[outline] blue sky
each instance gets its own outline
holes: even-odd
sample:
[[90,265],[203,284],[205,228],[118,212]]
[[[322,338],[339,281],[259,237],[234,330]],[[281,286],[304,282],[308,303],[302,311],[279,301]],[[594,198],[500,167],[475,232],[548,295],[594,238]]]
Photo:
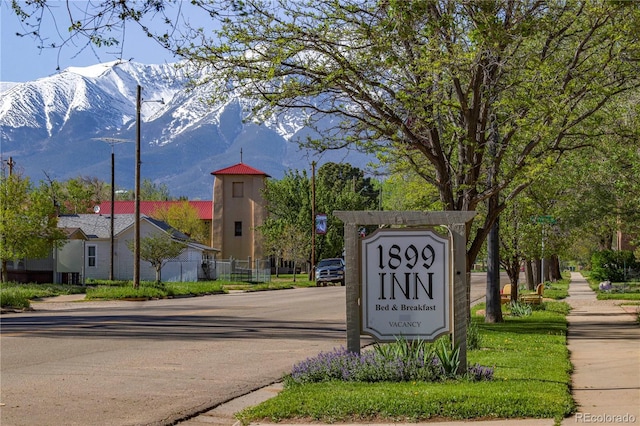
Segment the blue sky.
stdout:
[[[20,82],[29,81],[55,74],[59,65],[61,71],[71,66],[82,67],[115,60],[120,58],[119,48],[103,48],[99,49],[94,46],[87,46],[82,39],[61,49],[38,49],[38,41],[30,37],[16,37],[16,32],[25,32],[25,28],[11,10],[10,0],[0,0],[0,82]],[[129,24],[122,54],[122,59],[147,64],[155,64],[169,62],[176,62],[176,58],[153,41],[144,35],[133,25]],[[47,37],[49,41],[59,43],[61,39],[56,32],[67,34],[68,21],[61,16],[65,11],[65,1],[49,1],[51,8],[58,16],[58,30],[50,14],[43,17],[43,29],[41,33]],[[73,1],[72,6],[80,8],[88,2],[82,1]]]

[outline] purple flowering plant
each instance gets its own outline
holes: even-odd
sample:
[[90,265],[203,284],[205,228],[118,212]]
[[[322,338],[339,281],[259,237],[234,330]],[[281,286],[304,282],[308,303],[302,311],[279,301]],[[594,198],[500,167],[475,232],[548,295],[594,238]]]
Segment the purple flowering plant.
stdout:
[[[453,377],[450,368],[445,368],[432,346],[420,341],[408,341],[399,338],[396,342],[383,345],[375,344],[373,350],[366,350],[359,354],[348,351],[342,347],[329,352],[322,352],[316,356],[305,360],[293,366],[291,373],[286,379],[299,384],[337,380],[346,381],[369,382],[438,381]],[[467,373],[463,377],[474,381],[493,380],[493,368],[482,366],[477,364],[468,368]]]

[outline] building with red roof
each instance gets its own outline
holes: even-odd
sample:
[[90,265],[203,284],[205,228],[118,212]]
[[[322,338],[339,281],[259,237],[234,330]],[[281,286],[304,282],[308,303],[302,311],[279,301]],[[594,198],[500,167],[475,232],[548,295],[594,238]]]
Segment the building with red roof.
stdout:
[[[196,243],[183,233],[188,250],[179,257],[165,265],[163,275],[170,281],[190,281],[198,279],[211,279],[212,273],[205,266],[210,264],[211,259],[229,259],[259,261],[265,260],[260,234],[256,229],[265,222],[267,211],[263,195],[269,175],[241,162],[232,166],[212,172],[214,179],[212,201],[140,201],[140,209],[143,237],[153,231],[165,231],[171,227],[161,221],[156,212],[187,203],[196,210],[199,218],[206,223],[211,232],[211,243],[207,245]],[[104,202],[95,207],[93,214],[58,216],[59,226],[67,232],[70,241],[76,240],[77,244],[67,244],[68,258],[73,260],[73,264],[63,264],[58,255],[51,254],[47,259],[23,260],[11,263],[11,272],[32,280],[47,282],[65,280],[72,282],[62,276],[75,277],[75,281],[82,282],[87,278],[108,279],[110,265],[117,266],[114,271],[115,279],[128,279],[132,276],[133,258],[127,244],[132,238],[135,207],[135,201]],[[111,264],[110,251],[114,256]],[[113,231],[114,241],[110,240]],[[150,275],[142,278],[152,279]]]
[[271,176],[241,162],[232,166],[215,171],[211,173],[214,177],[213,193],[212,246],[221,249],[220,257],[247,260],[262,260],[264,256],[261,239],[257,228],[264,223],[267,213],[263,192],[266,187],[266,180]]
[[270,177],[266,173],[245,164],[241,162],[235,165],[212,172],[211,174],[215,176],[228,175],[252,175]]

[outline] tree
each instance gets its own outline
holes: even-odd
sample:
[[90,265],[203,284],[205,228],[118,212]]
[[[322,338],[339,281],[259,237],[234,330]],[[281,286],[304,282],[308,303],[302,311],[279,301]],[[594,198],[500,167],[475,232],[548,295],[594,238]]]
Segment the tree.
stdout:
[[286,224],[281,237],[282,245],[281,245],[283,257],[292,261],[294,274],[293,281],[296,282],[296,266],[297,262],[304,262],[309,259],[311,252],[311,242],[310,233],[305,230],[301,230],[291,224]]
[[[175,40],[169,32],[154,35],[159,41],[207,71],[208,81],[219,82],[217,93],[250,96],[257,101],[251,104],[254,119],[261,120],[284,109],[304,109],[310,126],[334,122],[333,128],[318,128],[320,137],[305,143],[320,150],[349,146],[383,154],[392,162],[407,162],[425,181],[436,187],[444,210],[474,211],[488,203],[487,210],[474,229],[467,252],[467,268],[473,264],[491,228],[507,204],[533,182],[539,171],[549,169],[568,152],[594,146],[605,128],[617,118],[608,107],[639,87],[639,6],[633,2],[619,2],[508,0],[471,1],[447,0],[382,1],[350,0],[309,3],[303,0],[249,1],[224,3],[203,1],[194,2],[222,24],[219,31],[184,27]],[[110,15],[139,22],[144,14],[160,10],[170,2],[159,0],[133,10],[122,2],[107,2],[106,10],[93,11],[90,18],[101,17],[102,28]],[[73,26],[73,30],[94,35],[101,27],[89,18]]]
[[[282,180],[269,180],[264,194],[269,217],[259,229],[265,241],[264,246],[268,253],[277,257],[282,256],[284,260],[301,260],[287,257],[294,251],[285,249],[304,240],[301,235],[306,235],[307,240],[306,244],[310,247],[314,221],[312,217],[311,198],[311,182],[305,171],[301,171],[287,171]],[[365,178],[363,171],[348,164],[325,163],[318,170],[315,181],[316,201],[316,213],[327,213],[328,223],[327,235],[316,235],[317,258],[341,256],[344,247],[343,238],[343,227],[340,221],[331,214],[335,210],[360,210],[377,208],[379,191],[374,188],[370,178]],[[291,243],[283,237],[289,233],[295,234],[295,244]]]
[[362,170],[349,164],[325,163],[318,170],[316,178],[316,213],[327,213],[327,233],[323,235],[318,235],[316,239],[318,258],[341,257],[344,249],[344,228],[342,224],[331,212],[338,210],[377,210],[379,191],[374,188],[371,178],[365,176]]
[[206,226],[199,217],[196,209],[190,205],[188,201],[184,201],[179,203],[172,203],[171,205],[157,208],[151,215],[153,217],[167,223],[172,227],[184,233],[194,240],[204,244],[210,244],[210,236]]
[[33,187],[29,179],[14,174],[7,177],[0,177],[0,239],[1,281],[6,282],[8,278],[7,262],[27,258],[43,258],[49,255],[53,247],[63,245],[66,237],[65,233],[57,227],[57,216],[54,204],[50,200],[45,189]]
[[261,234],[263,247],[265,254],[273,256],[275,263],[276,278],[279,276],[280,261],[283,260],[284,252],[283,242],[281,237],[284,233],[285,222],[279,218],[269,217],[258,227],[258,231]]
[[[161,283],[161,270],[168,260],[178,257],[186,247],[184,243],[173,240],[171,236],[165,233],[160,233],[142,238],[140,239],[140,258],[145,261],[149,262],[154,268],[156,273],[156,283]],[[128,248],[133,252],[133,241],[128,241]]]
[[286,257],[286,243],[283,237],[286,229],[295,230],[296,233],[302,233],[309,236],[307,245],[311,245],[311,234],[313,225],[311,203],[311,187],[309,179],[305,171],[291,170],[285,172],[284,178],[277,180],[267,180],[264,196],[267,207],[268,216],[264,223],[258,228],[262,236],[265,253],[274,256],[276,261],[276,268],[279,268],[279,260],[291,261],[300,260]]
[[432,185],[428,184],[412,170],[410,169],[392,173],[382,184],[382,210],[420,210],[424,211],[441,210],[441,204],[439,200],[437,189]]
[[165,184],[161,184],[157,185],[148,179],[143,179],[140,188],[140,199],[147,201],[166,201],[171,200],[171,197],[168,188]]
[[47,190],[52,203],[57,207],[59,214],[74,214],[85,213],[93,211],[93,207],[110,198],[110,185],[108,185],[96,177],[80,176],[61,182],[55,181],[45,173]]
[[637,68],[639,8],[632,3],[505,1],[462,2],[452,1],[319,2],[310,9],[306,2],[286,0],[273,7],[273,2],[246,2],[244,10],[226,15],[221,30],[211,36],[195,29],[193,44],[183,44],[178,53],[212,70],[210,76],[220,78],[219,93],[239,93],[259,101],[251,108],[258,121],[281,109],[305,109],[311,125],[320,124],[327,115],[334,116],[334,129],[323,129],[321,138],[307,144],[322,150],[350,145],[389,155],[393,161],[407,161],[425,181],[437,187],[444,210],[472,211],[491,200],[467,251],[467,268],[473,263],[494,223],[509,201],[517,197],[534,180],[538,171],[548,169],[565,153],[594,145],[596,137],[592,131],[611,120],[603,109],[640,84]]

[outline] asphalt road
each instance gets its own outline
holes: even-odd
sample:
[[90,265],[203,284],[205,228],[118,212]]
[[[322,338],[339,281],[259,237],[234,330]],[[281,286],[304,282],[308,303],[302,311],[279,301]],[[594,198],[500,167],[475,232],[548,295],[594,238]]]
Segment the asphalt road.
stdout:
[[[321,352],[346,346],[345,305],[345,287],[337,286],[138,302],[35,303],[36,312],[3,315],[0,333],[1,356],[0,375],[0,422],[3,426],[24,425],[168,425],[279,380],[296,363]],[[484,293],[484,276],[473,274],[471,300],[478,300]],[[362,344],[371,342],[363,337]]]

